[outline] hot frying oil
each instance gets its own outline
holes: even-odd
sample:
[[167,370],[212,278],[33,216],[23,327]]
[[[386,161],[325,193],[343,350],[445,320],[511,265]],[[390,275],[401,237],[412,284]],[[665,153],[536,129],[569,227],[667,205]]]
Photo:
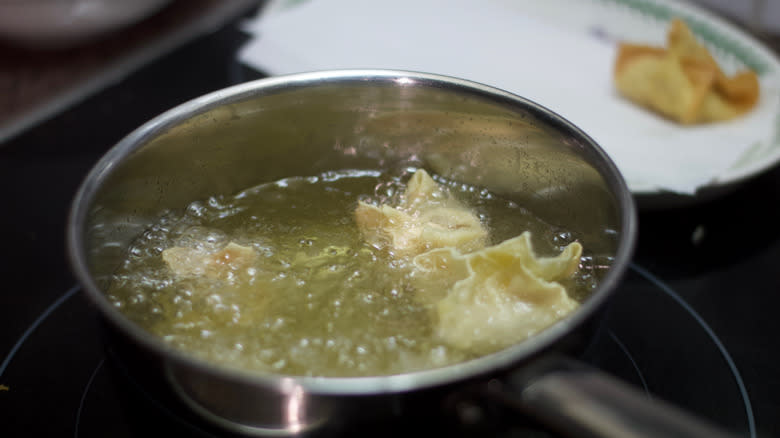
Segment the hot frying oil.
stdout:
[[[448,346],[435,337],[430,306],[417,296],[410,280],[411,264],[363,241],[352,216],[358,200],[383,203],[399,196],[414,168],[390,171],[364,170],[334,171],[315,176],[290,178],[253,187],[231,196],[217,196],[193,203],[181,211],[169,212],[134,242],[123,265],[116,272],[108,296],[115,306],[136,322],[175,347],[228,366],[293,375],[340,376],[388,375],[447,365],[471,358],[473,353]],[[555,254],[574,239],[570,234],[546,223],[518,205],[483,190],[437,177],[437,181],[475,212],[489,231],[491,243],[498,243],[530,229],[538,253]],[[251,262],[213,275],[180,275],[163,262],[162,251],[175,247],[186,248],[196,254],[211,254],[232,243],[252,250]],[[587,266],[565,285],[573,298],[581,298],[594,288],[597,278]]]

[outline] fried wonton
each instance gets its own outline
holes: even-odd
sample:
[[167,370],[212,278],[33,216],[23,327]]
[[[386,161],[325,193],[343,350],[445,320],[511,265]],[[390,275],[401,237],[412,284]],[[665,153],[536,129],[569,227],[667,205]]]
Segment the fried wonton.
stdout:
[[420,169],[410,179],[398,205],[394,206],[386,205],[376,206],[360,201],[355,211],[356,222],[365,240],[377,247],[386,248],[394,255],[403,257],[416,255],[435,248],[452,247],[462,252],[469,252],[484,246],[488,234],[476,214],[445,192],[424,170]]
[[578,303],[570,297],[559,281],[569,277],[578,269],[583,247],[577,242],[570,243],[559,255],[552,257],[539,257],[534,253],[529,232],[525,232],[519,236],[465,255],[452,248],[436,249],[416,256],[413,260],[418,273],[418,283],[431,282],[431,291],[436,295],[433,307],[437,322],[436,331],[439,338],[456,347],[477,352],[492,350],[522,341],[559,320],[578,307]]
[[614,67],[614,82],[619,92],[629,99],[682,124],[706,123],[732,119],[747,112],[755,106],[759,97],[759,83],[756,74],[748,69],[729,77],[723,72],[707,49],[699,43],[683,21],[674,19],[667,36],[667,48],[625,43],[620,44]]
[[221,250],[214,252],[208,252],[202,249],[186,247],[171,247],[162,252],[163,260],[177,277],[203,277],[217,279],[230,279],[240,270],[252,264],[257,256],[254,249],[231,242]]
[[437,337],[451,346],[477,353],[491,351],[519,342],[559,320],[578,306],[559,281],[570,277],[579,268],[582,246],[577,242],[571,243],[555,257],[539,257],[533,250],[529,231],[496,245],[486,247],[487,231],[473,212],[449,195],[423,170],[418,170],[409,181],[398,205],[372,205],[360,202],[355,212],[356,223],[365,239],[374,246],[386,248],[394,255],[411,258],[413,268],[410,278],[416,292],[416,300],[431,309]]

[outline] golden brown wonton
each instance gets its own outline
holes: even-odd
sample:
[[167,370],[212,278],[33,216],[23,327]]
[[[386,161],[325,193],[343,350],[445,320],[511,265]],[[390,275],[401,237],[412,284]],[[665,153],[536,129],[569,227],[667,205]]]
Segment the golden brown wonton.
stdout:
[[759,85],[757,75],[752,71],[742,71],[730,77],[723,72],[706,48],[699,44],[683,20],[676,19],[672,21],[667,38],[667,48],[625,43],[620,44],[614,67],[614,81],[619,92],[629,99],[680,123],[689,124],[712,122],[731,119],[745,113],[756,105],[759,95]]

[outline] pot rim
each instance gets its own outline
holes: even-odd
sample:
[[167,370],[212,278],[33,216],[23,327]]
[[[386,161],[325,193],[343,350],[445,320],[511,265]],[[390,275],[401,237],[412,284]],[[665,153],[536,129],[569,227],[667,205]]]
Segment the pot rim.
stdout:
[[[633,197],[614,162],[594,140],[573,124],[556,113],[530,100],[500,89],[473,81],[437,74],[398,70],[356,69],[308,72],[260,79],[217,90],[174,107],[143,124],[114,145],[91,169],[79,187],[71,204],[66,233],[68,261],[84,292],[105,319],[144,347],[176,363],[227,379],[251,385],[288,390],[292,387],[301,387],[309,393],[328,395],[363,395],[381,393],[394,393],[438,386],[475,377],[511,367],[548,349],[585,322],[606,304],[626,270],[634,251],[637,231],[637,214]],[[467,361],[437,368],[400,374],[365,377],[319,377],[293,376],[257,371],[251,371],[215,364],[175,349],[131,321],[111,305],[90,274],[86,259],[83,228],[94,196],[119,163],[154,136],[192,117],[221,105],[321,82],[339,82],[352,83],[361,81],[372,82],[395,82],[402,86],[431,86],[475,94],[492,101],[533,110],[552,124],[573,134],[589,146],[602,162],[606,180],[615,193],[615,200],[620,209],[621,232],[613,264],[595,291],[571,314],[528,339],[496,352]]]

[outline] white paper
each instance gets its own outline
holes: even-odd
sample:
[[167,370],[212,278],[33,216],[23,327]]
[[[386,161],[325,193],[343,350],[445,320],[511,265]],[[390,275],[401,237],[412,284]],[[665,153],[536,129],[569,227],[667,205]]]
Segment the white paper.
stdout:
[[735,163],[749,146],[769,138],[779,94],[775,77],[762,80],[762,99],[758,107],[746,116],[731,122],[687,127],[665,120],[620,98],[612,85],[612,68],[616,51],[615,42],[578,29],[573,30],[558,23],[525,15],[517,8],[507,8],[499,2],[460,0],[396,0],[392,2],[370,2],[355,0],[310,0],[301,5],[266,15],[246,24],[246,30],[256,35],[240,52],[240,61],[273,75],[318,70],[348,68],[385,68],[429,72],[465,78],[501,88],[530,99],[562,115],[594,138],[614,160],[634,191],[666,190],[688,194],[713,181]]

